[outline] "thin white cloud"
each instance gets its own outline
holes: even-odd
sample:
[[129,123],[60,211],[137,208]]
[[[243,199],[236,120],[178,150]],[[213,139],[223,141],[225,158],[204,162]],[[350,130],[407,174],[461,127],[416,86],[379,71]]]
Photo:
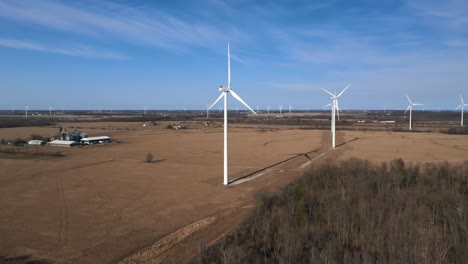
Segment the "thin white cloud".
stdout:
[[468,40],[451,40],[446,42],[446,45],[452,47],[460,47],[464,48],[468,47]]
[[248,38],[243,33],[229,27],[219,28],[198,22],[185,21],[165,13],[154,10],[148,12],[141,8],[105,3],[96,5],[91,8],[49,0],[31,2],[17,1],[0,1],[0,16],[21,23],[31,23],[67,33],[71,32],[96,37],[108,36],[136,44],[144,44],[169,49],[182,49],[187,45],[193,45],[205,47],[221,41],[226,43],[227,36],[237,39],[243,39]]
[[93,48],[83,45],[75,45],[72,47],[63,48],[51,47],[42,44],[17,40],[0,38],[0,46],[17,49],[23,49],[44,52],[66,55],[71,56],[83,57],[94,58],[117,59],[127,59],[124,55],[118,53],[110,52],[103,52],[95,50]]

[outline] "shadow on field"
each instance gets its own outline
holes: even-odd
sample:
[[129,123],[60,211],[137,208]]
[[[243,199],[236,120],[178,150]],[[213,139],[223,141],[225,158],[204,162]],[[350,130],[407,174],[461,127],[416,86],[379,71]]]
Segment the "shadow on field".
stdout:
[[350,140],[337,145],[335,146],[338,147],[339,147],[351,142],[358,140],[360,138],[355,138]]
[[296,158],[301,156],[305,156],[305,157],[310,160],[312,159],[308,156],[311,152],[312,153],[316,152],[321,149],[317,149],[304,153],[292,154],[295,155],[289,158],[278,162],[268,166],[260,169],[244,176],[242,176],[229,182],[229,184],[235,183],[236,182],[247,178],[266,170],[274,167],[281,164]]
[[148,162],[149,163],[159,163],[167,160],[165,159],[161,159],[157,160],[153,160]]
[[31,256],[26,256],[8,257],[0,256],[0,264],[48,264],[50,263],[44,260],[37,260],[31,259]]

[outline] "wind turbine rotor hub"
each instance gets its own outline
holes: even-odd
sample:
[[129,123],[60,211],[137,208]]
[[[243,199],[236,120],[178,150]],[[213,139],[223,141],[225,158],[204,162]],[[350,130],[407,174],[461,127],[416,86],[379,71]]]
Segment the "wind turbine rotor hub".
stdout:
[[227,87],[220,86],[219,91],[224,92],[228,92],[231,90],[229,89],[231,88]]

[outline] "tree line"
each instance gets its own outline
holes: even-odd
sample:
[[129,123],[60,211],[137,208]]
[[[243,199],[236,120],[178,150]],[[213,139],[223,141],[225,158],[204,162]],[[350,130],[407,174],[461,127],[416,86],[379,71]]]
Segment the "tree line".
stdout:
[[406,164],[401,158],[387,163],[375,164],[365,160],[350,159],[345,161],[336,162],[330,161],[307,172],[302,178],[275,194],[262,193],[258,196],[256,209],[252,213],[237,229],[228,235],[219,243],[207,249],[200,255],[194,259],[192,263],[468,263],[468,161],[462,164],[439,163],[415,164]]

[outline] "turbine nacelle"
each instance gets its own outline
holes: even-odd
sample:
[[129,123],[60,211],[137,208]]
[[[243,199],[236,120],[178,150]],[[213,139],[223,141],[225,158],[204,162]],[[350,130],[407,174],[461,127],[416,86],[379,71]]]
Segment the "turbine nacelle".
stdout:
[[229,92],[231,90],[230,87],[223,87],[222,84],[219,88],[219,91],[222,92]]

